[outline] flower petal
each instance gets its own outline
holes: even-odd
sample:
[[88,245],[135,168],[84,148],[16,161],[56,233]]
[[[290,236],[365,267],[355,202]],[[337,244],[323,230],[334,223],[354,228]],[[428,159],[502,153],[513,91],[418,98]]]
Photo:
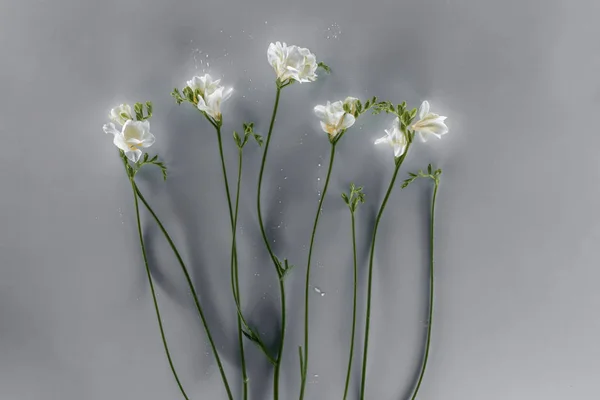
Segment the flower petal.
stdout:
[[387,135],[385,136],[384,136],[375,140],[374,144],[376,145],[384,143],[389,143],[389,136]]
[[146,148],[150,147],[151,146],[155,143],[155,136],[149,132],[147,132],[141,145],[141,147]]
[[233,90],[233,88],[228,88],[223,91],[221,102],[223,102],[230,98],[232,94]]
[[419,118],[422,119],[429,113],[430,109],[430,105],[428,101],[426,100],[422,102],[422,103],[419,110]]
[[394,155],[395,157],[399,157],[404,153],[406,146],[406,144],[401,144],[403,145],[397,144],[395,145],[394,146]]
[[322,105],[318,105],[314,107],[314,112],[319,119],[324,120],[327,118],[327,110],[326,106]]
[[121,132],[117,130],[114,124],[113,123],[103,124],[103,129],[105,133],[110,134],[108,133],[115,135],[120,135]]
[[340,125],[340,129],[347,129],[352,126],[355,122],[355,117],[351,114],[345,113],[343,117]]
[[323,131],[329,134],[331,134],[332,128],[331,130],[331,126],[322,121],[320,121],[320,124]]
[[134,150],[126,150],[125,153],[126,157],[133,162],[137,162],[140,158],[142,154],[142,151],[138,149]]

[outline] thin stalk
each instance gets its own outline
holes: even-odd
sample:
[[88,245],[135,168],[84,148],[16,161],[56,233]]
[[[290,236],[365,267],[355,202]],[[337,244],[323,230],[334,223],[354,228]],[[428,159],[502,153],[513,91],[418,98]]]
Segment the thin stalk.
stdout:
[[366,371],[368,355],[368,345],[370,326],[371,303],[372,295],[372,287],[374,252],[375,251],[376,237],[379,224],[385,208],[391,193],[400,168],[408,152],[410,146],[410,142],[405,151],[396,162],[396,166],[391,180],[385,196],[376,218],[374,226],[370,252],[369,268],[368,273],[368,284],[367,295],[366,316],[364,342],[362,366],[361,386],[360,400],[364,400],[365,397]]
[[330,160],[327,175],[322,193],[318,203],[318,207],[314,222],[309,248],[307,266],[305,286],[305,293],[304,344],[303,352],[304,352],[302,363],[303,369],[301,376],[301,385],[300,400],[304,399],[304,395],[306,383],[306,376],[308,364],[309,329],[309,291],[312,253],[314,241],[319,219],[321,214],[322,205],[325,198],[332,170],[335,153],[335,142],[331,144]]
[[192,294],[196,308],[200,317],[216,360],[229,400],[233,400],[233,396],[229,384],[219,355],[198,297],[187,268],[180,254],[171,238],[158,217],[146,200],[135,183],[133,182],[136,193],[139,198],[151,214],[165,237],[176,257],[185,276],[188,285]]
[[174,366],[168,346],[159,309],[152,277],[147,258],[147,254],[145,248],[145,244],[143,238],[139,208],[138,199],[135,189],[135,184],[132,178],[130,178],[133,191],[139,239],[147,276],[152,295],[155,310],[161,336],[162,341],[169,364],[171,370],[179,388],[183,396],[186,400],[190,400],[184,390]]
[[430,232],[430,250],[431,254],[430,263],[430,281],[429,290],[430,292],[429,303],[428,326],[424,358],[417,384],[411,399],[415,400],[420,389],[427,365],[430,347],[433,318],[434,300],[434,227],[435,207],[437,194],[439,183],[436,178],[434,188],[431,209]]
[[[235,284],[232,288],[234,297],[236,300],[236,304],[240,304],[238,269],[237,249],[235,237],[237,222],[237,198],[236,205],[235,217],[232,207],[231,197],[229,187],[226,167],[223,150],[221,130],[220,125],[215,125],[217,134],[219,150],[226,194],[228,206],[233,239],[231,265],[232,279],[235,279]],[[240,349],[240,359],[242,368],[243,388],[243,396],[244,400],[248,399],[248,380],[246,363],[242,330],[242,322],[239,312],[237,316],[238,336],[238,341]],[[239,156],[238,177],[238,188],[237,197],[239,200],[239,189],[241,177],[242,159],[242,152],[240,148]]]
[[[237,222],[239,206],[240,187],[241,183],[243,155],[242,149],[239,149],[238,156],[238,171],[236,195],[235,205],[233,219],[233,232],[231,258],[231,269],[232,289],[236,306],[239,310],[241,302],[239,288],[239,276],[238,265],[236,257],[236,242]],[[243,387],[243,395],[244,400],[248,399],[248,380],[245,357],[242,328],[242,321],[241,312],[238,312],[237,318],[238,332],[238,340],[240,348],[240,355],[242,367]]]
[[285,292],[283,282],[283,277],[279,268],[279,261],[273,252],[265,231],[261,210],[261,192],[263,175],[270,142],[275,121],[281,92],[281,87],[278,85],[271,119],[264,150],[258,179],[257,198],[257,209],[258,219],[262,237],[265,245],[271,258],[278,276],[280,290],[281,308],[281,328],[279,344],[275,366],[274,377],[274,400],[278,400],[278,385],[280,369],[284,346],[286,323],[286,309]]
[[353,256],[353,276],[354,280],[353,287],[353,310],[352,319],[351,340],[347,373],[344,394],[343,399],[345,400],[347,397],[349,386],[353,357],[355,337],[356,320],[357,302],[357,254],[356,245],[355,222],[355,218],[354,211],[351,210],[352,232]]

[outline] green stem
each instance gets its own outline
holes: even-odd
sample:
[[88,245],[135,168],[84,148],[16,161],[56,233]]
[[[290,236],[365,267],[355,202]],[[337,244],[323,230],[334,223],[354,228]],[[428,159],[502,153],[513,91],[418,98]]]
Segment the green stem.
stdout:
[[302,381],[301,384],[300,400],[304,399],[304,395],[306,383],[306,376],[308,364],[309,331],[309,291],[312,253],[314,241],[318,223],[322,210],[322,205],[325,198],[332,170],[335,153],[335,143],[331,143],[331,147],[330,160],[327,174],[322,194],[319,200],[318,207],[313,226],[309,248],[307,266],[305,286],[305,296],[304,341],[303,370],[301,374]]
[[240,147],[238,157],[238,173],[235,206],[233,220],[233,228],[231,258],[231,271],[232,289],[236,306],[238,309],[237,321],[238,329],[238,340],[240,348],[240,355],[242,367],[243,387],[243,392],[244,400],[248,399],[248,380],[245,357],[242,328],[242,318],[240,308],[241,298],[240,300],[239,281],[239,276],[238,265],[236,257],[236,242],[237,222],[239,206],[239,199],[242,171],[243,153]]
[[173,375],[182,394],[185,399],[190,400],[183,388],[174,366],[168,346],[157,301],[155,290],[152,277],[147,258],[147,254],[145,248],[145,244],[143,238],[139,208],[138,199],[135,188],[135,184],[132,178],[130,178],[130,183],[131,181],[133,191],[136,215],[138,232],[142,254],[151,291],[155,310],[161,336],[166,355]]
[[274,377],[274,400],[278,400],[278,385],[280,369],[284,346],[286,323],[286,308],[285,293],[283,283],[283,277],[279,267],[279,261],[273,252],[265,231],[261,210],[261,192],[263,175],[270,142],[275,121],[281,92],[281,87],[278,85],[271,119],[264,150],[258,179],[257,198],[257,209],[258,219],[262,237],[275,268],[279,281],[281,304],[281,328],[279,344],[275,366]]
[[376,237],[379,224],[383,213],[393,188],[397,175],[410,147],[410,142],[405,150],[405,151],[396,161],[396,166],[391,180],[385,196],[378,213],[374,225],[371,245],[368,275],[367,303],[366,308],[366,317],[364,341],[362,367],[361,385],[360,400],[364,400],[365,397],[366,371],[368,355],[368,345],[370,326],[371,303],[372,295],[372,288],[373,266]]
[[134,184],[135,190],[139,198],[151,214],[168,242],[178,261],[185,276],[188,285],[192,294],[196,308],[200,317],[216,360],[229,400],[233,400],[233,398],[229,384],[219,355],[198,297],[187,268],[180,254],[170,236],[156,214],[146,200],[135,183]]
[[435,182],[432,201],[431,209],[430,232],[430,250],[431,254],[430,263],[430,282],[429,289],[430,293],[429,302],[428,324],[426,342],[424,359],[416,387],[413,395],[411,399],[415,400],[420,389],[427,365],[430,347],[433,317],[434,299],[434,228],[435,206],[439,182],[436,177]]
[[348,392],[351,373],[351,369],[353,357],[355,337],[356,318],[357,304],[357,253],[356,246],[355,223],[355,218],[354,211],[351,210],[352,230],[353,256],[353,262],[354,266],[353,271],[353,276],[354,280],[353,287],[353,310],[352,319],[351,340],[347,373],[344,394],[343,399],[346,400]]
[[[235,284],[232,288],[234,297],[236,300],[236,305],[240,303],[238,275],[238,268],[237,249],[235,237],[237,222],[237,199],[236,206],[235,217],[233,211],[226,167],[223,150],[221,130],[220,125],[214,124],[217,134],[220,157],[228,206],[233,239],[231,265],[232,280],[235,274]],[[240,350],[240,359],[242,368],[243,388],[243,398],[246,400],[248,397],[248,381],[244,347],[242,329],[242,321],[239,312],[237,317],[238,335],[238,339]],[[241,178],[242,158],[242,153],[240,148],[239,160],[238,179],[238,191],[237,196],[239,200],[239,187]]]

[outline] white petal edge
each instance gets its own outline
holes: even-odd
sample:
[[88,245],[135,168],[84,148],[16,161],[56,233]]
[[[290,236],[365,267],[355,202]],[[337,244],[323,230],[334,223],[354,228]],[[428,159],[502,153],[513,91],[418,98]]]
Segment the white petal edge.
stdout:
[[114,124],[112,123],[107,123],[109,124],[104,124],[103,127],[104,132],[108,134],[119,135],[121,132],[117,130]]
[[419,119],[422,119],[429,113],[430,109],[430,105],[428,101],[426,100],[424,101],[423,101],[419,109]]

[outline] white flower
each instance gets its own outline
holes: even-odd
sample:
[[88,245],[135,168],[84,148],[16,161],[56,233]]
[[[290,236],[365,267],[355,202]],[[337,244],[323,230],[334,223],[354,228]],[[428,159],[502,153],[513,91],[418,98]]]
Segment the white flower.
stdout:
[[315,55],[310,52],[308,48],[303,48],[293,45],[289,46],[285,43],[278,42],[269,44],[267,55],[269,64],[274,68],[278,79],[282,82],[291,79],[300,82],[308,82],[315,81],[317,77],[316,72],[318,65]]
[[221,103],[227,100],[231,96],[233,89],[231,88],[225,89],[223,86],[219,85],[221,79],[213,80],[209,74],[206,74],[201,77],[196,76],[186,83],[195,93],[197,89],[200,94],[197,104],[198,109],[204,112],[216,121],[221,121]]
[[314,112],[321,121],[320,122],[323,131],[329,134],[331,138],[333,138],[338,135],[341,131],[350,128],[355,122],[355,117],[344,110],[342,101],[337,101],[331,104],[328,100],[327,105],[318,105],[314,107]]
[[221,103],[225,101],[230,97],[233,90],[232,88],[226,89],[223,87],[219,87],[209,94],[205,93],[204,97],[199,97],[197,105],[198,109],[204,112],[213,118],[214,120],[219,121],[221,120]]
[[447,117],[430,112],[430,106],[428,101],[424,101],[419,110],[419,120],[410,126],[414,131],[418,132],[423,142],[427,141],[429,134],[439,138],[448,132],[448,128],[444,122]]
[[344,100],[343,105],[346,106],[346,104],[349,108],[351,114],[354,115],[356,114],[357,109],[357,105],[358,99],[354,97],[350,97],[350,96]]
[[114,134],[113,144],[120,149],[123,150],[128,159],[136,163],[140,158],[142,154],[142,150],[139,148],[146,148],[151,146],[155,141],[155,137],[150,133],[148,121],[139,121],[129,120],[124,123],[121,131],[118,131],[113,123],[105,124],[103,127],[104,132]]
[[124,125],[126,121],[133,119],[132,116],[132,112],[131,107],[127,104],[122,104],[112,109],[111,110],[109,116],[110,120],[121,125]]
[[401,131],[399,126],[400,122],[399,118],[396,118],[390,130],[385,130],[386,136],[378,139],[374,142],[376,145],[382,143],[387,143],[394,148],[394,156],[397,158],[401,156],[405,151],[407,146],[407,142],[405,134]]
[[198,89],[201,96],[205,96],[205,94],[211,94],[219,87],[220,79],[214,80],[214,82],[212,78],[209,74],[205,74],[203,77],[195,76],[187,82],[187,86],[191,88],[195,93]]

